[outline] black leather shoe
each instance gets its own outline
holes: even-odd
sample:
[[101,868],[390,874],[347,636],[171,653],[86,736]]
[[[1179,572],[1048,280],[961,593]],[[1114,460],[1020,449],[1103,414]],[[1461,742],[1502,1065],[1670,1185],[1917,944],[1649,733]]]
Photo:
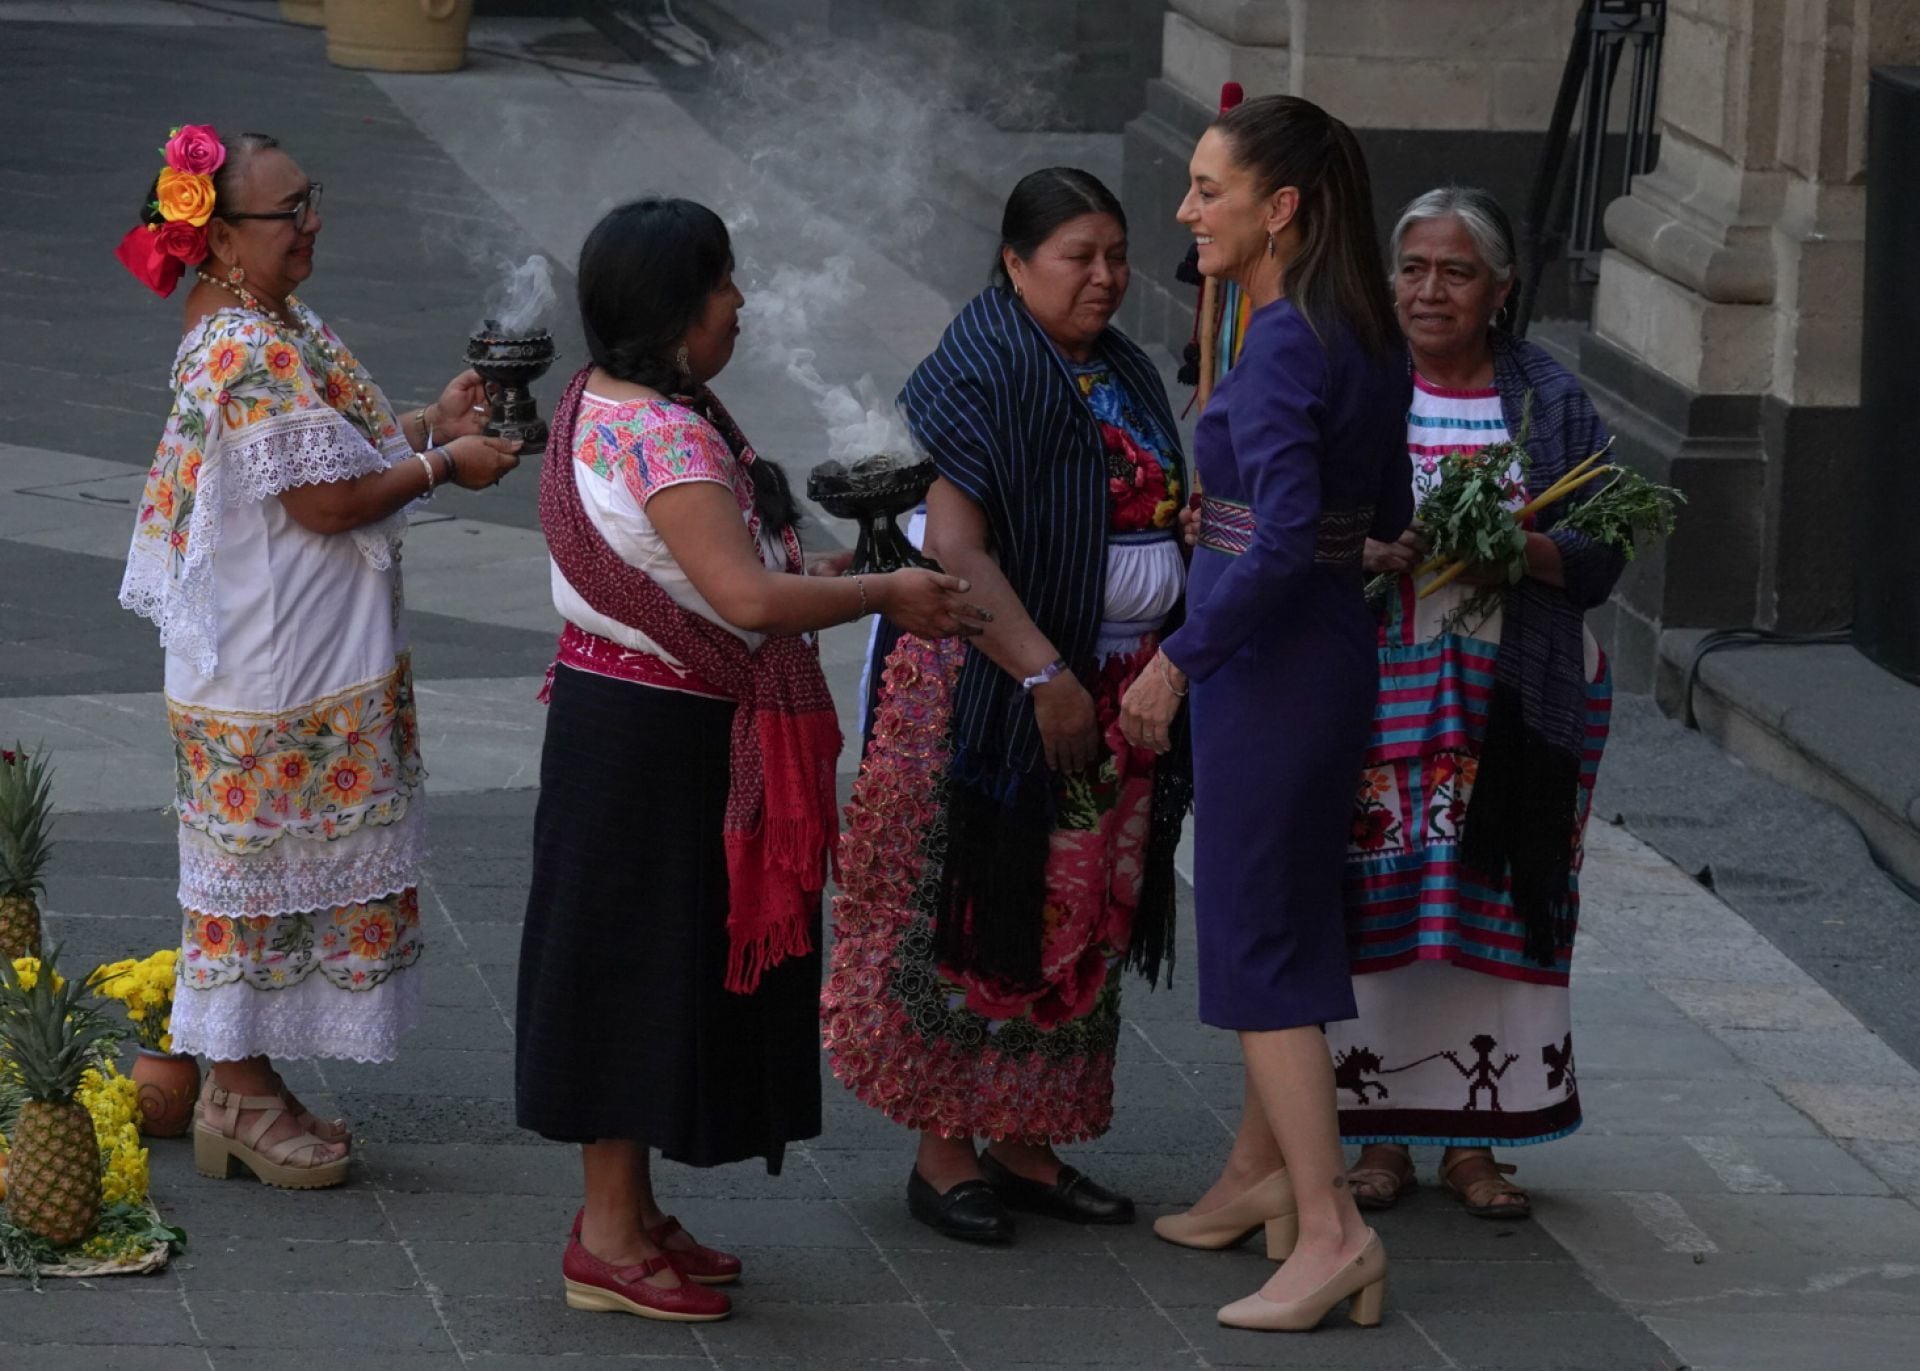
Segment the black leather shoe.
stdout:
[[979,1158],[982,1170],[995,1194],[1012,1207],[1075,1223],[1090,1224],[1127,1224],[1135,1219],[1134,1201],[1110,1191],[1071,1166],[1062,1163],[1055,1183],[1048,1185],[1019,1176],[986,1152]]
[[973,1180],[961,1182],[942,1194],[920,1175],[916,1167],[911,1173],[907,1187],[908,1208],[913,1217],[947,1236],[967,1242],[1001,1244],[1013,1240],[1015,1221],[993,1189],[985,1181]]

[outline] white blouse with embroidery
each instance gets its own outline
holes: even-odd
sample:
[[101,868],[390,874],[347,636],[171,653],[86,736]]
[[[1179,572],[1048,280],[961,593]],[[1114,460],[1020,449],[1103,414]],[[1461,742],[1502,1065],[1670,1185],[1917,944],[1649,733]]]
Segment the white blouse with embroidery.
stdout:
[[[251,310],[219,309],[183,338],[172,373],[175,399],[139,504],[120,603],[155,622],[166,654],[166,703],[175,747],[181,902],[186,917],[181,987],[209,993],[180,998],[173,1027],[179,1048],[223,1058],[260,1052],[381,1058],[411,1012],[411,978],[395,976],[420,955],[415,888],[427,850],[423,779],[398,569],[404,512],[340,535],[319,535],[294,522],[277,497],[290,489],[378,472],[412,454],[386,401],[337,337],[306,307],[291,304],[301,328],[284,330]],[[321,985],[363,993],[351,1010],[319,993]]]
[[[767,567],[783,571],[786,557],[779,538],[761,528],[751,478],[709,421],[684,406],[656,399],[613,400],[585,391],[576,422],[572,473],[591,521],[621,559],[640,570],[681,607],[716,624],[756,650],[766,636],[727,624],[686,576],[646,512],[648,501],[662,490],[691,482],[713,482],[731,490]],[[685,667],[641,630],[595,611],[553,561],[550,574],[554,606],[564,619],[591,633],[657,657],[677,671]]]

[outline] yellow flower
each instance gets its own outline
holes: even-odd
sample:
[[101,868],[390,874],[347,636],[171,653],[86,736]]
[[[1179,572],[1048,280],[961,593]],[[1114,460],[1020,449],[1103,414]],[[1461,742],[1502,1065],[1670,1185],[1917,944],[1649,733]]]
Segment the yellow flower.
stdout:
[[[212,378],[223,385],[241,371],[247,359],[246,349],[237,341],[229,339],[216,344],[208,357],[208,371]],[[210,735],[214,732],[209,728]]]
[[290,792],[304,789],[311,774],[311,766],[304,753],[292,749],[270,755],[267,764],[268,786]]
[[259,802],[259,788],[248,773],[234,769],[217,778],[212,785],[212,795],[223,819],[229,824],[241,824],[251,820]]
[[[23,990],[30,990],[36,986],[41,963],[38,958],[17,958],[11,963]],[[54,985],[57,990],[65,985],[65,978],[56,973],[54,977]]]
[[215,194],[212,179],[207,175],[181,172],[170,167],[159,174],[156,196],[161,217],[168,222],[184,220],[197,227],[205,225],[213,213]]
[[351,756],[342,756],[329,763],[322,780],[322,794],[342,807],[366,800],[371,792],[373,778],[370,768]]
[[270,374],[276,379],[284,380],[293,375],[301,364],[300,356],[293,347],[283,342],[274,342],[267,347],[264,354],[264,359]]

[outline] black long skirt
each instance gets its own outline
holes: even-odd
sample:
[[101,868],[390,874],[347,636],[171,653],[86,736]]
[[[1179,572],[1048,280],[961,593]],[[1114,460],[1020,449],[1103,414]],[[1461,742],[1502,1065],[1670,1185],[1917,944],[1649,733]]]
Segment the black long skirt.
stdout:
[[818,1050],[819,924],[816,910],[812,954],[771,968],[750,996],[726,991],[728,886],[722,832],[727,791],[731,703],[624,682],[560,666],[555,672],[543,751],[532,878],[518,970],[516,1092],[518,1124],[555,1141],[636,1140],[683,1164],[709,1166],[760,1156],[777,1175],[787,1143],[819,1135],[821,1114]]

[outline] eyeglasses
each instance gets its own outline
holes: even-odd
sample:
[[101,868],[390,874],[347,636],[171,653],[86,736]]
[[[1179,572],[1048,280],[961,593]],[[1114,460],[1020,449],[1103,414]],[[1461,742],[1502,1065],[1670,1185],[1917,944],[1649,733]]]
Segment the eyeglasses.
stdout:
[[217,216],[229,221],[252,220],[291,221],[297,232],[304,232],[320,207],[323,185],[319,182],[312,182],[301,200],[293,209],[273,212],[221,212]]

